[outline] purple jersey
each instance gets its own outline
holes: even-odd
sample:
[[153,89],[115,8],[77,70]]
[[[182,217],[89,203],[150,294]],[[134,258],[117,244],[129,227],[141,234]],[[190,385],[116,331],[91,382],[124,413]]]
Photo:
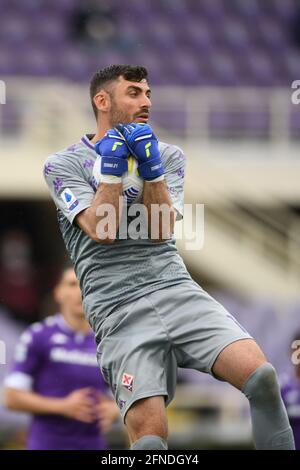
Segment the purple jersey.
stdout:
[[281,383],[282,387],[281,390],[282,396],[286,406],[291,426],[293,430],[295,441],[297,451],[300,450],[300,379],[296,377],[294,373],[282,377]]
[[[96,391],[107,394],[108,390],[99,370],[96,358],[96,347],[93,333],[83,334],[71,329],[60,314],[48,318],[42,322],[31,325],[22,335],[16,349],[15,360],[12,370],[5,382],[6,386],[12,387],[17,389],[30,390],[41,395],[51,397],[64,397],[78,389],[90,387]],[[99,428],[96,422],[90,424],[58,415],[37,414],[33,416],[29,432],[28,448],[37,450],[60,449],[106,449],[106,444],[104,437],[100,435]]]

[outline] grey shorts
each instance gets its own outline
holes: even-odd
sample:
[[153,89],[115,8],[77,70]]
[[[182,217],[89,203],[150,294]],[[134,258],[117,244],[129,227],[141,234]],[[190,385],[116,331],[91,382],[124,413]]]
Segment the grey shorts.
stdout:
[[136,400],[152,396],[163,395],[167,404],[173,399],[177,377],[177,367],[190,368],[212,374],[212,367],[218,355],[229,344],[241,339],[252,338],[226,309],[195,283],[187,281],[181,284],[165,288],[149,294],[123,307],[108,317],[102,324],[98,341],[97,357],[103,376],[110,386],[124,418],[129,408]]

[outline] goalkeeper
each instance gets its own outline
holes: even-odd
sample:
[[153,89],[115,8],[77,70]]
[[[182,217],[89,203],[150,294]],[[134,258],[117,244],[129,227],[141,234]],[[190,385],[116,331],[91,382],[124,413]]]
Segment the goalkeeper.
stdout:
[[[90,93],[97,124],[95,134],[86,135],[76,144],[49,157],[44,168],[45,177],[58,211],[58,219],[63,238],[74,264],[81,287],[86,315],[95,333],[98,346],[97,355],[102,374],[111,387],[127,428],[132,449],[167,449],[167,423],[165,407],[174,397],[177,367],[194,368],[228,382],[242,391],[249,399],[252,421],[254,442],[257,449],[294,449],[292,433],[281,397],[275,371],[257,344],[226,310],[193,281],[176,249],[173,234],[174,220],[183,218],[184,156],[178,147],[158,141],[148,123],[151,101],[146,68],[136,66],[114,65],[96,72],[90,83]],[[127,157],[131,152],[138,161],[139,174],[144,178],[143,203],[148,212],[149,238],[119,238],[118,233],[122,188],[122,176],[127,169]],[[170,208],[167,217],[158,217],[157,227],[151,227],[151,212],[157,204]],[[100,185],[93,176],[93,166],[99,175]]]

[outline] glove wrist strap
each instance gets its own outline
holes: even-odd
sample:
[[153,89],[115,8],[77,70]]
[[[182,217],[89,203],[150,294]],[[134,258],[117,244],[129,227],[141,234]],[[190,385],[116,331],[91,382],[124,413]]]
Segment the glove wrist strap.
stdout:
[[128,171],[128,165],[127,160],[126,160],[122,158],[107,156],[102,156],[101,159],[101,174],[104,175],[111,175],[120,177],[122,176],[124,172]]
[[160,157],[149,160],[143,163],[139,164],[138,169],[139,175],[143,177],[145,180],[149,180],[150,181],[159,177],[163,175],[164,173],[164,168]]

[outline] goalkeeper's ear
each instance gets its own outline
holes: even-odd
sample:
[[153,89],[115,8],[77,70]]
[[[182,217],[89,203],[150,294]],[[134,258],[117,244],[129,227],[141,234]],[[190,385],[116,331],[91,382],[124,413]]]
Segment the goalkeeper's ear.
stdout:
[[106,90],[102,89],[93,97],[93,102],[98,111],[105,113],[109,112],[111,108],[111,99],[110,95]]

